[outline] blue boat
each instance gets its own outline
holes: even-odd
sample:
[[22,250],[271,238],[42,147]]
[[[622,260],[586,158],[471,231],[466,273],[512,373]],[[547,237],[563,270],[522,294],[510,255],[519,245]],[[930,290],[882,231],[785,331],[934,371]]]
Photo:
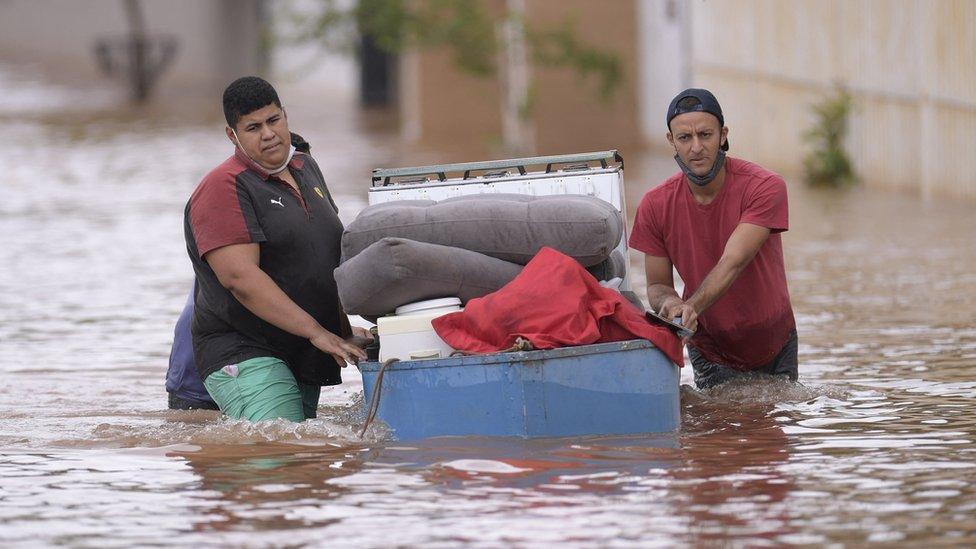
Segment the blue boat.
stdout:
[[[373,401],[378,379],[382,379],[376,416],[390,426],[399,441],[441,436],[502,436],[527,438],[602,435],[631,435],[675,432],[679,427],[679,369],[658,349],[645,339],[544,350],[406,361],[390,364],[384,371],[378,361],[360,363],[367,409]],[[372,185],[368,193],[370,205],[405,200],[442,200],[458,196],[486,193],[519,193],[537,195],[577,194],[596,197],[614,206],[626,220],[623,159],[615,149],[601,152],[374,170]],[[618,289],[636,303],[627,272]],[[623,236],[615,249],[627,258],[627,239]]]
[[[397,362],[386,367],[382,380],[376,416],[390,427],[398,440],[412,440],[440,436],[506,436],[528,438],[591,435],[621,435],[673,432],[680,427],[679,390],[679,368],[646,339],[554,349]],[[363,379],[366,407],[373,400],[381,365],[377,362],[361,362],[359,368]]]

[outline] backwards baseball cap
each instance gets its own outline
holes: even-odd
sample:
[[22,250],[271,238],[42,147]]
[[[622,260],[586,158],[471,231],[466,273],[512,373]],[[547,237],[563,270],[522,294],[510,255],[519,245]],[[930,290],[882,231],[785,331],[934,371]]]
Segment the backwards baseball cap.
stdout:
[[[690,88],[681,92],[673,98],[669,106],[667,114],[667,125],[670,132],[670,123],[673,118],[681,114],[692,112],[706,112],[715,116],[720,123],[720,127],[724,127],[724,117],[720,106],[714,95],[708,90],[696,88]],[[721,148],[726,152],[729,148],[728,138]],[[692,98],[697,100],[697,102],[682,102],[687,98]],[[679,103],[685,103],[685,106],[679,106]]]

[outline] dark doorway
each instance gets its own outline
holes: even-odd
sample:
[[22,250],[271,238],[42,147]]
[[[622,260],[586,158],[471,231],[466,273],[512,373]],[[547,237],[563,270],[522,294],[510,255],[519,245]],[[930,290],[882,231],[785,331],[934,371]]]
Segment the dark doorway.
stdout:
[[397,59],[395,55],[379,49],[370,36],[362,35],[360,43],[360,94],[362,106],[371,107],[382,107],[390,105],[396,98],[396,65]]

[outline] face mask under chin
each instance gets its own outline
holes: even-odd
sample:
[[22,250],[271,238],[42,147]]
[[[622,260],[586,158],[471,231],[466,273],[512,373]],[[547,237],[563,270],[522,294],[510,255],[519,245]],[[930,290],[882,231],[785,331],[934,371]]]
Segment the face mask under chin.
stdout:
[[285,170],[291,160],[293,156],[296,151],[296,147],[290,144],[288,154],[286,158],[282,164],[278,167],[272,170],[267,171],[270,175],[274,175],[281,172]]
[[705,186],[715,179],[724,165],[726,157],[725,151],[719,150],[712,167],[707,174],[700,176],[693,173],[690,167],[685,164],[677,154],[673,155],[675,160],[686,177],[694,184],[698,186]]
[[270,169],[264,167],[248,154],[240,142],[235,129],[231,128],[235,138],[237,141],[237,145],[247,158],[262,168],[266,170],[269,175],[274,175],[284,171],[296,151],[296,147],[294,145],[290,145],[288,155],[282,164],[276,168]]

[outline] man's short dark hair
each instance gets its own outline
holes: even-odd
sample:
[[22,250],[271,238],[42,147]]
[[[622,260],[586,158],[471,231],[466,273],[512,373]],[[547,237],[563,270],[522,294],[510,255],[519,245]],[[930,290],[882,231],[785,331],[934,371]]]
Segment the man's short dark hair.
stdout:
[[280,108],[281,103],[275,90],[271,84],[262,78],[254,76],[247,76],[238,79],[229,84],[223,94],[223,108],[226,121],[231,128],[235,128],[241,117],[260,109],[273,103]]

